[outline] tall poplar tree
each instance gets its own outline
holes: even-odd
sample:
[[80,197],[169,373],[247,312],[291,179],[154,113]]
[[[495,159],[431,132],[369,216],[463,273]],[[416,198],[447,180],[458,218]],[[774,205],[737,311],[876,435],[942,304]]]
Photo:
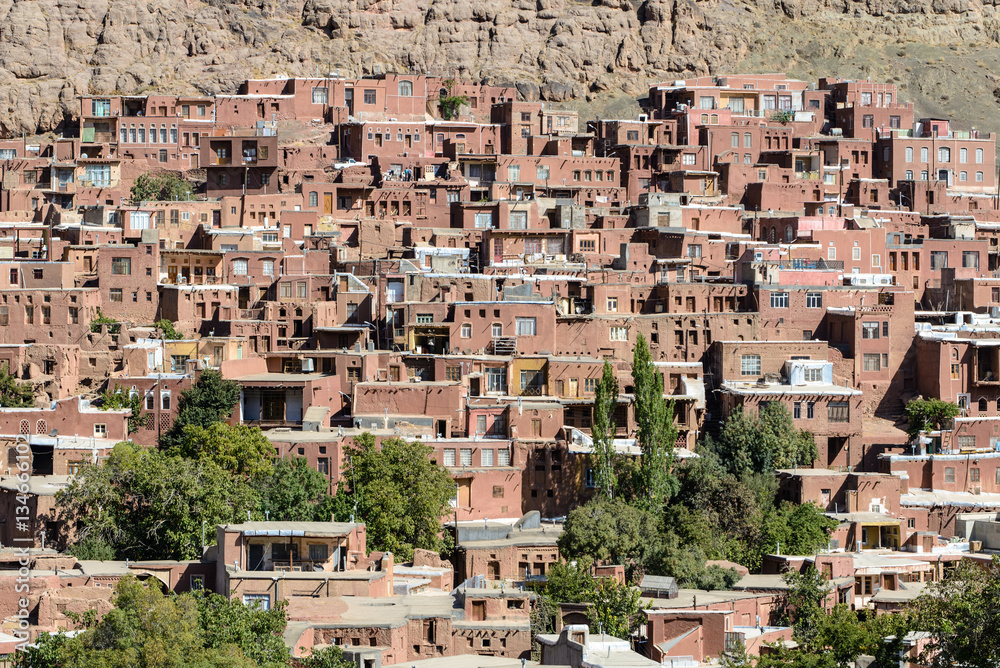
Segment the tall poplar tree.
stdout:
[[594,456],[595,483],[599,493],[609,499],[613,499],[617,480],[615,469],[617,457],[613,442],[616,432],[616,413],[619,394],[618,382],[611,364],[605,359],[602,377],[596,387],[593,411],[592,430]]
[[674,402],[663,399],[663,376],[656,370],[644,335],[639,334],[634,349],[632,371],[636,420],[638,428],[638,443],[641,455],[640,485],[638,500],[651,509],[659,508],[677,491],[678,483],[672,472],[677,431],[674,425]]

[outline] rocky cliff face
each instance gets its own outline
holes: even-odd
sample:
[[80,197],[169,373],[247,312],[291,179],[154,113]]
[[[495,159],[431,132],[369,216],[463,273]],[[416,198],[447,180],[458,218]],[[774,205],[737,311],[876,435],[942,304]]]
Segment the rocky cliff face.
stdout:
[[598,103],[616,96],[643,96],[650,82],[699,74],[744,71],[781,71],[808,78],[831,74],[896,81],[924,113],[951,114],[983,129],[998,129],[1000,84],[991,72],[1000,67],[1000,22],[995,5],[976,0],[596,0],[590,4],[569,0],[31,0],[0,0],[0,136],[17,136],[55,129],[76,109],[76,94],[231,92],[246,78],[338,72],[349,75],[405,69],[516,84],[525,98]]

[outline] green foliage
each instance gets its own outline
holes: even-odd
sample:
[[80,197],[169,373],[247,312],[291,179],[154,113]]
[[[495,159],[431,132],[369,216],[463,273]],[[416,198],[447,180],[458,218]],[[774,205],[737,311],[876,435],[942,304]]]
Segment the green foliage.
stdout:
[[596,583],[590,572],[591,564],[587,561],[565,563],[561,562],[553,564],[548,571],[545,583],[542,589],[547,597],[557,603],[575,603],[588,602],[593,599]]
[[559,539],[560,554],[569,559],[588,557],[602,562],[609,561],[620,564],[641,559],[651,536],[655,536],[658,531],[656,519],[647,511],[630,505],[620,499],[608,499],[599,497],[570,511]]
[[157,322],[153,325],[163,333],[163,338],[167,340],[179,340],[184,338],[182,333],[176,330],[172,321],[164,318],[157,321]]
[[115,559],[115,554],[113,548],[97,536],[87,536],[75,544],[68,546],[66,551],[80,560],[109,561]]
[[261,512],[268,511],[270,519],[285,521],[330,521],[334,509],[332,497],[328,494],[329,484],[326,476],[310,466],[307,459],[303,457],[296,457],[291,459],[280,459],[275,461],[271,475],[264,480],[260,486]]
[[133,394],[127,391],[116,383],[113,391],[109,386],[100,395],[100,402],[99,408],[104,411],[129,409],[131,413],[127,420],[128,432],[132,433],[150,424],[152,420],[152,414],[143,414],[143,408],[142,397],[137,393]]
[[994,555],[989,564],[978,564],[965,560],[960,561],[947,577],[928,586],[928,591],[918,599],[914,607],[916,628],[932,634],[931,640],[921,657],[921,663],[938,668],[944,668],[958,665],[970,668],[996,668],[1000,663],[1000,556]]
[[147,173],[139,175],[135,180],[131,189],[131,203],[135,205],[145,201],[172,201],[191,200],[193,193],[190,183],[171,172],[163,172],[158,174]]
[[226,652],[235,646],[249,659],[260,665],[281,665],[287,660],[288,651],[281,636],[287,624],[283,601],[267,611],[254,606],[248,606],[237,600],[231,600],[214,593],[197,592],[192,595],[197,603],[199,623],[204,632],[204,647]]
[[185,426],[192,425],[206,428],[229,417],[240,398],[240,385],[234,381],[226,380],[217,370],[206,370],[200,376],[196,384],[191,388],[181,393],[178,404],[178,415],[169,431],[164,433],[160,438],[159,446],[164,449],[179,448],[183,446]]
[[945,422],[959,415],[961,410],[957,404],[937,399],[921,399],[912,400],[906,404],[905,412],[909,422],[907,432],[910,439],[914,439],[920,432],[938,430],[942,428]]
[[617,638],[628,639],[639,627],[643,619],[640,602],[640,592],[611,578],[599,578],[596,583],[591,600],[592,606],[588,609],[588,614],[591,630],[602,631]]
[[771,114],[770,120],[781,123],[786,123],[790,122],[794,120],[794,112],[789,110],[783,111],[778,111]]
[[699,544],[681,539],[674,531],[667,531],[661,535],[647,557],[644,565],[650,574],[670,576],[676,579],[679,587],[706,590],[727,590],[740,579],[738,573],[733,569],[726,569],[719,566],[705,566],[706,555]]
[[804,572],[791,571],[785,574],[783,578],[789,589],[787,600],[789,612],[793,623],[795,638],[799,643],[808,647],[813,645],[819,633],[820,622],[825,614],[824,601],[831,588],[829,581],[819,573],[813,564],[809,564]]
[[56,497],[58,513],[76,533],[82,543],[88,539],[109,545],[117,559],[191,559],[200,557],[203,522],[207,529],[205,535],[208,544],[214,543],[215,525],[245,519],[247,511],[255,510],[259,504],[256,494],[248,484],[232,476],[210,459],[194,460],[147,449],[130,442],[116,444],[103,465],[87,465],[66,489],[60,491]]
[[468,100],[467,96],[461,95],[452,95],[452,91],[456,83],[454,79],[448,79],[443,82],[448,94],[439,98],[438,103],[438,108],[441,115],[444,120],[452,120],[457,118],[461,107],[467,104]]
[[28,408],[34,406],[34,395],[30,384],[20,382],[9,373],[6,366],[0,366],[0,407],[5,408]]
[[298,663],[306,668],[354,668],[357,664],[344,659],[342,647],[337,646],[330,646],[314,651],[311,656],[296,659]]
[[398,438],[384,439],[378,449],[374,436],[367,432],[355,438],[345,457],[342,473],[343,480],[338,487],[334,503],[338,520],[346,521],[353,515],[356,521],[365,521],[369,549],[392,552],[399,561],[406,561],[412,557],[414,549],[425,549],[443,552],[451,547],[451,536],[441,537],[441,523],[448,513],[450,501],[455,497],[455,484],[443,467],[430,463],[432,449],[419,442],[410,442]]
[[107,332],[112,335],[117,335],[120,330],[120,323],[112,317],[104,315],[98,307],[97,312],[98,316],[90,321],[89,325],[92,333],[99,333],[103,326],[107,325]]
[[238,477],[258,484],[272,474],[274,447],[258,428],[240,424],[232,426],[224,422],[215,422],[206,427],[188,423],[183,429],[180,444],[165,451],[168,455],[175,455],[196,460],[209,460],[224,470]]
[[773,509],[766,512],[761,529],[761,546],[765,553],[779,548],[783,554],[804,555],[812,555],[818,550],[828,546],[830,532],[837,526],[836,520],[826,517],[821,509],[813,503],[794,504],[787,502],[782,502]]
[[635,413],[638,430],[637,439],[641,454],[641,471],[638,501],[651,509],[660,508],[677,490],[677,481],[672,472],[677,431],[674,425],[673,402],[664,400],[662,375],[656,370],[645,338],[639,334],[633,354],[632,374],[635,402]]
[[714,443],[715,450],[730,472],[737,476],[747,473],[770,473],[775,469],[790,468],[796,465],[810,466],[819,454],[811,433],[796,428],[788,411],[781,402],[770,402],[762,407],[759,416],[755,417],[738,407],[729,415],[724,425],[718,442]]
[[165,595],[158,586],[146,586],[128,576],[117,585],[113,610],[75,637],[42,635],[39,639],[38,647],[17,655],[18,668],[188,668],[256,668],[260,666],[275,668],[289,664],[289,655],[281,636],[287,624],[283,605],[266,612],[247,607],[214,594],[204,596],[199,593]]
[[605,359],[601,380],[596,385],[591,432],[594,451],[593,460],[596,486],[599,493],[610,499],[614,498],[615,487],[617,483],[616,468],[617,454],[613,444],[617,427],[615,419],[619,395],[618,382],[611,364]]

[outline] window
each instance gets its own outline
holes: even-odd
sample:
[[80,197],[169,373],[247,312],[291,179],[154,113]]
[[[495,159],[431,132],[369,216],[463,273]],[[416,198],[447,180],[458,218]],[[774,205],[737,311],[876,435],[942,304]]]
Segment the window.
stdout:
[[489,367],[485,370],[487,383],[487,392],[497,394],[506,394],[507,390],[507,383],[506,372],[503,367]]
[[863,356],[863,371],[868,372],[876,372],[881,370],[881,354],[877,353],[865,353]]
[[413,86],[412,82],[408,81],[400,81],[398,85],[398,92],[399,96],[405,97],[409,97],[413,95]]
[[946,147],[938,147],[938,162],[950,162],[951,157],[951,153],[950,148]]
[[318,192],[313,191],[309,193],[309,207],[314,208],[318,206]]
[[545,165],[538,165],[536,168],[536,176],[537,180],[545,180],[549,179],[550,175],[550,171],[549,166]]
[[432,324],[434,321],[433,314],[417,314],[416,319],[416,324]]
[[740,133],[734,131],[731,135],[731,148],[738,148],[740,145]]
[[741,375],[746,376],[761,376],[761,356],[754,354],[745,354],[741,356]]
[[515,182],[520,180],[520,165],[508,165],[507,169],[508,177],[508,181]]
[[460,464],[463,466],[472,466],[472,448],[461,448],[460,451]]
[[860,261],[861,259],[861,249],[858,247],[854,247],[852,250],[852,260],[855,261]]
[[506,449],[497,450],[497,465],[501,467],[506,467],[510,466],[510,451]]
[[931,270],[937,270],[949,267],[948,266],[948,251],[931,251]]
[[328,102],[328,87],[312,87],[312,104],[321,104],[326,105]]
[[984,159],[984,149],[978,147],[975,152],[975,163],[979,164],[983,163]]
[[479,229],[488,228],[493,228],[493,216],[492,212],[477,212],[475,215],[475,227]]
[[869,114],[864,114],[862,120],[862,124],[863,128],[872,128],[874,125],[874,116]]
[[449,381],[456,382],[461,380],[461,366],[447,366],[446,369],[446,380]]
[[536,317],[519,317],[515,319],[516,331],[516,336],[536,336]]
[[793,419],[801,419],[801,402],[793,402]]
[[971,483],[980,483],[980,468],[971,468],[969,472],[969,478]]
[[[121,288],[110,288],[110,302],[116,302],[121,303],[123,300],[122,294],[123,292]],[[28,310],[26,307],[26,314]]]
[[929,147],[921,147],[920,152],[921,150],[920,157],[920,161],[925,163],[929,161]]
[[270,598],[269,594],[243,594],[243,604],[248,607],[262,611],[266,611],[270,610]]
[[615,342],[624,342],[628,340],[627,335],[627,328],[622,326],[611,326],[609,332],[609,340]]
[[466,339],[471,338],[472,331],[472,327],[470,323],[465,323],[461,325],[460,334],[461,338]]
[[968,172],[963,170],[959,172],[959,180],[963,182],[967,181],[968,177]]
[[788,308],[789,304],[789,292],[772,292],[770,295],[770,304],[771,308]]
[[481,452],[481,466],[486,467],[490,467],[494,466],[494,449],[482,449]]
[[93,432],[95,438],[107,438],[108,432],[106,423],[95,423]]
[[743,148],[752,148],[752,134],[748,133],[744,133],[743,140]]
[[979,251],[963,251],[962,260],[962,264],[963,268],[970,268],[979,269]]
[[696,165],[696,155],[692,153],[684,153],[682,157],[682,165]]
[[966,163],[968,160],[968,148],[959,148],[959,163]]
[[983,182],[984,178],[983,177],[983,172],[979,171],[977,171],[975,175],[975,181],[978,182]]
[[[607,297],[607,312],[618,312],[618,297]],[[999,299],[995,301],[1000,301]]]
[[862,322],[862,339],[878,339],[880,332],[880,326],[878,322]]
[[263,275],[268,276],[274,276],[274,260],[262,260],[262,269]]
[[687,248],[687,257],[693,259],[702,258],[702,246],[699,244],[689,244]]
[[955,467],[946,467],[945,470],[944,483],[955,483]]
[[951,364],[950,373],[952,380],[956,380],[960,379],[960,364]]
[[112,258],[111,267],[111,273],[114,275],[131,275],[131,259],[126,257],[117,257]]
[[849,407],[849,403],[845,401],[831,401],[828,405],[828,422],[836,422],[841,423],[850,421]]
[[905,175],[905,179],[908,180],[912,180],[913,178],[913,171],[911,170],[906,170]]
[[365,89],[363,94],[363,98],[364,104],[368,105],[372,105],[376,104],[376,89]]
[[822,308],[822,292],[808,292],[806,296],[806,304],[807,308]]
[[448,448],[443,450],[443,465],[447,467],[454,467],[456,464],[456,450],[452,448]]
[[905,147],[905,161],[909,163],[909,162],[913,162],[913,157],[914,155],[912,147]]
[[248,275],[248,259],[235,259],[232,261],[233,275]]

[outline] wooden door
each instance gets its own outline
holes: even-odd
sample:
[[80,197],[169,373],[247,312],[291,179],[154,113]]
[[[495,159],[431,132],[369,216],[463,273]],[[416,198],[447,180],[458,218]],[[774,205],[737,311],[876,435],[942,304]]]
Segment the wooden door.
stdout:
[[323,208],[324,214],[332,214],[333,208],[333,197],[332,193],[324,193],[324,203]]

